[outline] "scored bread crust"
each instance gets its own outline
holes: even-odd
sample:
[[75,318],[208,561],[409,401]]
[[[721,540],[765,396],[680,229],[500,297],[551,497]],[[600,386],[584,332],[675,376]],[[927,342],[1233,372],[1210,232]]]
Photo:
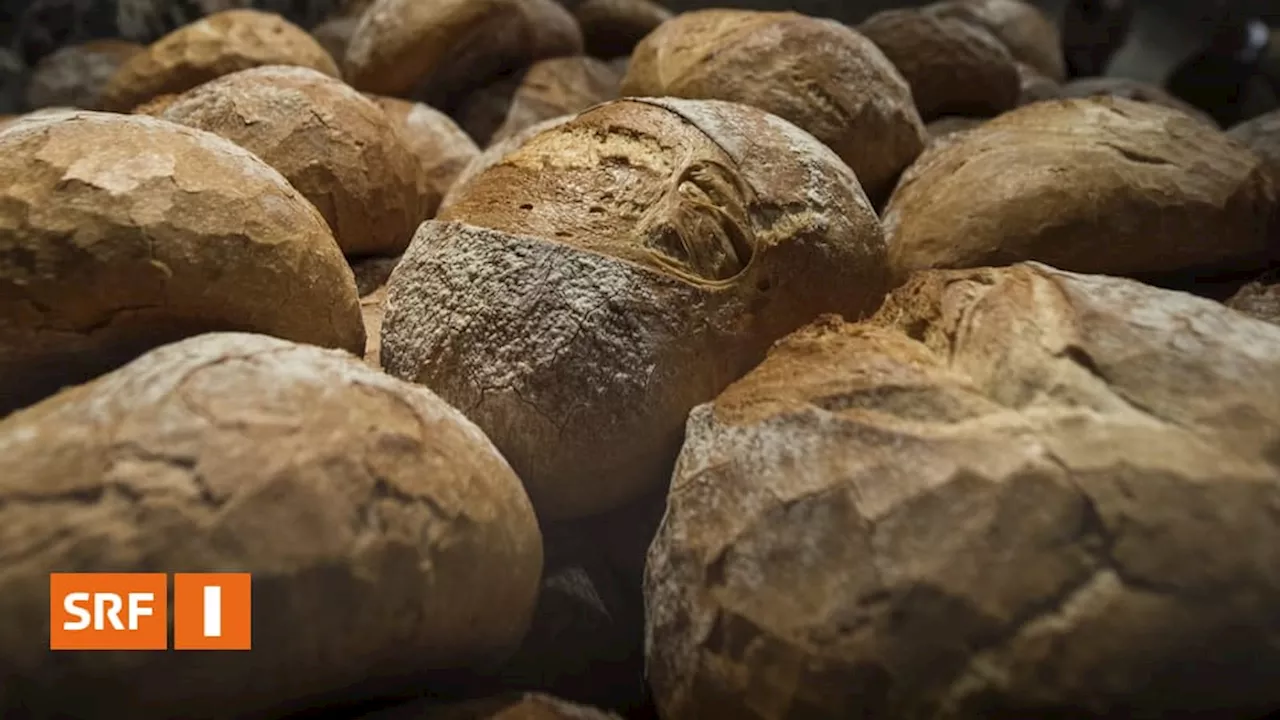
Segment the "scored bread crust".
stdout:
[[85,381],[154,346],[200,332],[229,329],[249,331],[360,353],[365,342],[353,276],[324,219],[279,173],[242,148],[218,136],[146,116],[79,111],[19,119],[0,132],[0,228],[10,251],[0,264],[0,410],[37,399],[65,383]]
[[482,426],[521,475],[542,518],[575,517],[616,508],[665,482],[687,411],[748,369],[774,340],[822,310],[857,316],[873,310],[885,290],[883,240],[876,217],[852,172],[825,147],[789,123],[749,107],[712,101],[633,99],[607,103],[532,137],[480,175],[434,221],[424,224],[389,282],[381,361],[389,373],[430,386]]
[[132,56],[118,70],[102,92],[100,110],[126,112],[159,95],[181,93],[220,76],[261,65],[295,65],[310,68],[335,78],[341,77],[334,59],[318,42],[302,29],[275,14],[246,9],[238,9],[215,13],[176,30],[154,42],[146,51]]

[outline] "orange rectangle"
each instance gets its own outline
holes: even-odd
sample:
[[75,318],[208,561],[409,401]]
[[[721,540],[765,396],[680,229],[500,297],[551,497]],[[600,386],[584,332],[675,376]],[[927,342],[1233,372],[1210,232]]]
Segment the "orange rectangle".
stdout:
[[167,593],[167,576],[162,573],[56,573],[50,575],[50,650],[165,650],[168,646]]
[[251,646],[252,627],[251,616],[252,595],[250,573],[189,573],[174,575],[174,650],[249,650]]

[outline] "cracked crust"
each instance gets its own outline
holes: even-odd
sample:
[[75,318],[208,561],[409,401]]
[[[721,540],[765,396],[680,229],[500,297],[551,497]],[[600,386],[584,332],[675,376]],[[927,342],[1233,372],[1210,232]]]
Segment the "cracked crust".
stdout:
[[382,108],[398,131],[417,163],[419,174],[419,194],[424,200],[423,217],[428,218],[434,216],[443,198],[466,167],[481,152],[475,142],[448,116],[425,104],[380,96],[369,97]]
[[554,0],[376,0],[365,12],[348,45],[344,66],[349,83],[362,91],[389,96],[406,97],[410,95],[446,112],[452,112],[454,103],[467,92],[483,86],[505,73],[518,70],[540,59],[581,54],[583,43],[581,32],[572,15]]
[[102,91],[120,65],[136,54],[145,51],[145,46],[130,42],[112,39],[93,41],[63,48],[43,58],[33,69],[27,85],[25,97],[28,107],[35,109],[58,106],[91,109],[98,106]]
[[1017,61],[1024,63],[1055,82],[1065,82],[1067,74],[1059,32],[1053,21],[1037,6],[1024,0],[945,0],[927,5],[925,11],[938,17],[958,19],[986,29],[1004,43]]
[[1254,717],[1280,702],[1280,472],[1280,330],[1204,300],[1115,278],[1083,276],[1028,263],[1008,268],[922,273],[893,293],[873,320],[855,326],[827,316],[778,343],[762,365],[691,415],[664,520],[649,553],[646,580],[648,674],[663,717],[841,718]]
[[796,124],[834,150],[855,172],[867,195],[878,203],[889,193],[897,176],[921,151],[928,137],[912,99],[910,86],[889,60],[869,39],[840,23],[796,14],[713,9],[683,13],[662,25],[637,45],[621,88],[623,96],[665,96],[732,101],[753,105]]
[[419,174],[405,141],[382,109],[341,81],[311,69],[294,66],[263,66],[229,74],[204,84],[182,95],[162,112],[162,119],[218,134],[247,149],[279,171],[325,218],[344,253],[349,256],[392,255],[403,251],[424,214],[423,205],[431,199],[419,197]]
[[[532,614],[542,563],[541,539],[531,506],[512,470],[478,428],[428,390],[389,378],[346,354],[257,335],[215,332],[164,346],[103,377],[55,396],[0,422],[0,668],[7,679],[0,691],[0,712],[9,715],[145,718],[276,717],[323,700],[338,687],[345,698],[361,692],[419,691],[437,669],[494,666],[517,648]],[[57,659],[47,651],[48,572],[127,571],[132,572],[246,571],[254,574],[253,653],[86,653]],[[141,674],[153,680],[135,693],[120,690]]]
[[785,121],[745,106],[709,101],[632,99],[604,104],[531,138],[476,177],[435,221],[424,224],[389,282],[381,359],[389,373],[430,386],[480,424],[517,469],[542,517],[561,518],[604,512],[665,483],[689,408],[708,399],[754,364],[771,342],[823,311],[858,317],[876,308],[885,290],[884,247],[877,219],[850,170],[823,145]]
[[210,330],[243,330],[360,353],[365,342],[353,276],[322,217],[280,174],[242,148],[218,136],[145,116],[80,112],[48,113],[18,120],[0,132],[0,296],[0,413],[28,404],[69,383],[82,382],[115,367],[156,345]]
[[1005,46],[986,29],[952,18],[940,17],[913,9],[900,9],[880,12],[867,19],[856,29],[878,46],[909,83],[915,104],[923,120],[927,122],[946,115],[990,117],[1015,107],[1020,99],[1020,78],[1014,59]]
[[1264,266],[1271,251],[1267,228],[1275,211],[1276,191],[1258,158],[1217,130],[1181,112],[1148,103],[1107,97],[1046,101],[1008,112],[946,143],[932,146],[903,176],[883,214],[893,267],[899,279],[916,269],[978,267],[1034,260],[1072,271],[1120,275],[1172,273],[1196,268],[1249,269]]
[[293,65],[310,68],[335,78],[341,77],[337,65],[325,49],[305,31],[275,14],[245,9],[236,9],[216,13],[178,29],[156,41],[145,52],[134,55],[117,71],[102,93],[101,109],[116,112],[126,112],[159,95],[182,93],[201,84],[227,74],[263,65]]
[[622,73],[607,63],[592,57],[579,56],[549,59],[537,62],[527,69],[471,93],[455,114],[463,128],[482,147],[497,143],[545,120],[576,113],[618,97]]

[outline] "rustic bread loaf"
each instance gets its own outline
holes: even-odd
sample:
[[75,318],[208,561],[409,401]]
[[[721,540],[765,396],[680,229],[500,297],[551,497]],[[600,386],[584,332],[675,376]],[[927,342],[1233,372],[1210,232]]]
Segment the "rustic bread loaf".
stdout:
[[1067,270],[1119,275],[1148,276],[1210,266],[1246,270],[1263,266],[1272,250],[1267,239],[1275,206],[1275,192],[1258,158],[1222,133],[1185,113],[1153,104],[1108,97],[1046,101],[1005,113],[964,134],[959,141],[931,147],[905,174],[883,213],[892,264],[899,279],[916,269],[973,267],[1036,260]]
[[855,325],[828,317],[779,342],[762,365],[691,415],[662,526],[650,550],[646,581],[648,673],[661,717],[868,718],[1261,717],[1280,701],[1280,514],[1280,329],[1228,310],[1218,303],[1117,278],[1084,276],[1026,264],[999,269],[924,272],[892,294],[873,322]]
[[616,508],[666,482],[689,408],[709,398],[759,360],[768,344],[821,311],[860,316],[876,307],[885,289],[884,245],[879,223],[851,171],[829,150],[790,123],[747,106],[721,102],[665,99],[608,102],[531,138],[473,179],[433,221],[425,222],[389,281],[381,360],[388,373],[429,386],[482,426],[519,473],[544,520],[582,516]]
[[145,116],[80,111],[19,120],[0,132],[0,244],[9,250],[0,257],[0,413],[34,401],[68,383],[81,382],[124,363],[151,347],[201,332],[224,329],[250,331],[360,353],[365,341],[352,274],[321,215],[279,173],[240,147],[217,136]]
[[605,62],[592,57],[574,56],[544,60],[470,94],[456,113],[462,127],[482,147],[504,139],[542,121],[579,112],[592,106],[618,97],[622,74]]
[[340,74],[333,58],[306,32],[277,15],[246,9],[220,11],[173,31],[150,45],[145,52],[133,55],[117,71],[102,92],[100,109],[124,113],[159,95],[181,93],[220,76],[261,65],[294,65],[310,68],[336,78]]
[[416,98],[449,112],[465,93],[485,85],[501,75],[527,66],[543,58],[581,54],[583,45],[581,31],[570,13],[553,0],[376,0],[365,12],[348,45],[344,68],[347,80],[360,90],[381,95]]
[[119,66],[135,55],[145,51],[145,47],[136,43],[113,39],[93,41],[65,47],[43,58],[31,71],[26,90],[25,97],[28,107],[35,109],[55,106],[91,109],[99,105],[102,92]]
[[1074,80],[1061,85],[1058,93],[1058,97],[1101,97],[1105,96],[1118,97],[1161,105],[1179,110],[1216,128],[1218,124],[1212,117],[1190,104],[1172,95],[1158,86],[1132,79],[1119,77],[1094,77]]
[[[516,648],[531,618],[542,564],[541,540],[532,508],[513,470],[472,423],[425,388],[403,383],[367,367],[346,353],[301,345],[259,335],[215,332],[156,349],[115,371],[0,421],[0,521],[7,541],[0,590],[0,662],[6,681],[0,693],[3,716],[101,718],[279,717],[318,705],[422,690],[440,669],[491,668]],[[48,650],[49,572],[252,572],[252,648],[251,652],[81,653],[73,663]],[[148,677],[146,692],[120,692],[141,677]]]
[[925,11],[939,16],[959,19],[986,28],[1006,45],[1016,60],[1025,63],[1056,82],[1063,82],[1067,76],[1060,34],[1053,21],[1035,4],[1022,0],[943,0],[926,6]]
[[1020,77],[1013,58],[1006,47],[986,29],[954,18],[940,17],[914,9],[880,11],[859,25],[856,29],[878,46],[909,83],[913,99],[922,119],[928,121],[945,115],[992,116],[1017,106],[1020,96]]
[[190,90],[163,110],[163,119],[219,134],[254,153],[276,169],[322,213],[344,253],[351,256],[401,253],[434,198],[420,196],[420,173],[405,141],[382,109],[343,82],[313,70],[294,66],[264,66],[229,74]]
[[660,26],[636,47],[622,85],[623,96],[668,96],[725,100],[753,105],[796,124],[829,146],[853,169],[867,194],[877,203],[887,195],[899,173],[920,153],[927,138],[907,82],[884,54],[867,37],[837,22],[790,13],[772,13],[737,10],[704,10],[681,14]]
[[443,213],[452,205],[455,200],[465,195],[473,180],[498,163],[509,153],[522,145],[530,138],[571,121],[577,115],[569,114],[543,121],[519,131],[504,139],[491,144],[471,160],[456,177],[441,203],[437,212]]
[[419,180],[419,195],[424,204],[422,209],[425,218],[433,216],[439,207],[440,202],[463,170],[480,152],[475,142],[447,115],[425,104],[382,96],[370,95],[370,99],[380,106],[400,133],[405,144],[416,162]]

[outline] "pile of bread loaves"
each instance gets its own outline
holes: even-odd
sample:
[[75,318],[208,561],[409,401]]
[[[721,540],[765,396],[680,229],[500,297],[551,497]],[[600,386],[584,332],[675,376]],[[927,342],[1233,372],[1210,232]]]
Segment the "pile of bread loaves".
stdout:
[[[874,15],[856,27],[789,12],[706,10],[675,14],[649,0],[379,0],[356,2],[312,32],[253,9],[217,12],[143,47],[104,40],[47,57],[28,89],[47,108],[2,121],[0,167],[0,717],[17,719],[520,718],[1255,718],[1280,707],[1280,114],[1228,129],[1153,88],[1104,79],[1068,82],[1056,25],[1021,0],[952,0]],[[50,572],[252,572],[253,650],[246,652],[49,652]]]

